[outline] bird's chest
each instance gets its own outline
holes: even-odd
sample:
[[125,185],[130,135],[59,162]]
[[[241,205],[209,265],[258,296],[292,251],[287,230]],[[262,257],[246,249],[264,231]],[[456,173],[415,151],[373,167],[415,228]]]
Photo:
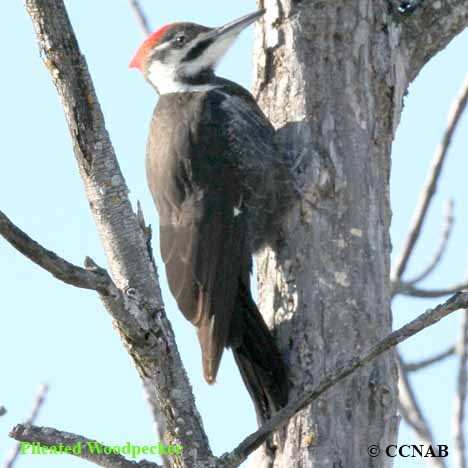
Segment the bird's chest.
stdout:
[[202,192],[212,192],[226,193],[233,190],[238,191],[241,185],[239,168],[228,153],[229,143],[223,135],[223,123],[216,120],[216,112],[206,114],[206,110],[202,113],[202,103],[197,98],[187,99],[175,95],[172,102],[160,102],[154,114],[148,139],[146,165],[149,185],[159,211],[180,206],[188,199]]

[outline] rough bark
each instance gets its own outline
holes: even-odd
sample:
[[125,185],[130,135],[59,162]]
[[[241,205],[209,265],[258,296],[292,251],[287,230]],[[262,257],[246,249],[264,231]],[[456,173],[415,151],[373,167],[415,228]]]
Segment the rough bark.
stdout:
[[[467,10],[460,1],[452,0],[441,32],[431,24],[432,37],[410,43],[411,29],[425,24],[426,7],[401,24],[386,1],[356,0],[342,3],[289,0],[265,0],[266,19],[257,35],[256,91],[261,105],[279,129],[279,137],[297,159],[304,196],[300,205],[292,212],[275,247],[264,251],[258,260],[261,307],[273,326],[291,367],[292,400],[319,386],[321,395],[324,377],[338,375],[352,356],[359,355],[380,341],[391,330],[389,264],[389,182],[391,142],[401,114],[402,99],[409,81],[432,54],[439,50],[463,27]],[[164,443],[190,447],[181,458],[171,458],[171,466],[192,468],[215,465],[174,340],[172,331],[164,313],[154,264],[149,254],[145,230],[140,226],[127,197],[127,189],[110,142],[85,61],[78,48],[62,0],[24,0],[37,31],[41,50],[63,103],[85,189],[107,255],[114,283],[102,300],[117,323],[121,336],[142,378]],[[368,446],[394,443],[397,432],[397,373],[394,355],[391,351],[348,377],[295,416],[280,434],[276,451],[261,452],[253,466],[288,467],[382,467],[391,465],[391,459],[368,457]],[[424,56],[414,47],[418,45],[427,49]]]
[[[403,97],[409,83],[423,65],[466,25],[466,6],[460,1],[452,1],[439,18],[444,27],[438,31],[434,14],[435,2],[424,5],[407,18],[399,17],[387,2],[367,0],[343,2],[317,2],[285,0],[265,0],[258,3],[268,11],[256,34],[254,91],[262,107],[279,131],[279,137],[299,159],[305,195],[300,207],[291,213],[278,244],[257,257],[261,311],[276,329],[279,342],[292,370],[293,395],[308,388],[351,355],[375,342],[391,329],[389,262],[391,246],[389,235],[390,220],[389,185],[391,144],[401,114]],[[263,452],[258,454],[254,467],[382,467],[392,465],[389,458],[372,458],[367,455],[367,447],[375,443],[382,447],[396,441],[398,422],[397,368],[394,354],[388,353],[348,379],[291,420],[285,433],[285,440],[275,454]],[[428,27],[418,41],[412,40],[412,30]]]
[[[105,453],[103,449],[106,445],[99,441],[93,440],[79,435],[57,430],[53,428],[39,427],[29,424],[19,424],[13,428],[10,435],[20,442],[32,442],[39,443],[43,446],[48,447],[54,446],[75,447],[78,443],[81,447],[77,454],[67,454],[62,456],[66,457],[74,455],[82,459],[104,468],[162,468],[155,463],[144,460],[139,462],[126,459],[122,454]],[[89,451],[88,443],[91,447],[102,446],[101,453],[97,453],[96,449]]]
[[109,295],[111,288],[111,281],[109,276],[105,270],[99,269],[90,258],[86,261],[91,264],[89,269],[84,269],[73,264],[63,259],[53,252],[44,248],[16,226],[0,211],[0,236],[4,237],[8,242],[20,252],[32,261],[44,269],[50,272],[53,276],[62,281],[73,286],[97,291],[104,295]]
[[[428,310],[404,326],[388,335],[382,340],[360,354],[355,356],[347,361],[340,367],[335,368],[330,372],[310,390],[301,394],[296,400],[291,401],[253,434],[246,438],[236,449],[222,457],[224,462],[221,468],[235,468],[246,459],[248,455],[268,439],[270,433],[283,427],[299,411],[319,399],[323,394],[336,385],[342,383],[344,379],[372,361],[377,357],[388,351],[398,344],[421,331],[425,328],[434,324],[451,313],[464,307],[468,299],[468,293],[458,293],[433,309]],[[414,425],[420,425],[425,432],[423,440],[428,446],[431,442],[430,431],[425,428],[423,418],[419,413],[413,416]],[[369,454],[379,454],[385,448],[372,444],[366,449]],[[443,459],[433,458],[426,461],[435,461],[430,465],[441,468],[446,467]],[[303,466],[299,464],[290,466]]]
[[62,0],[25,0],[25,5],[33,21],[42,54],[62,102],[69,127],[79,170],[108,261],[116,291],[107,296],[102,296],[105,306],[114,318],[123,342],[133,359],[147,392],[149,402],[160,433],[160,440],[169,445],[181,445],[188,448],[182,454],[171,458],[172,467],[190,468],[212,462],[212,456],[194,400],[190,385],[177,350],[172,329],[165,315],[155,266],[148,251],[147,240],[129,201],[128,190],[107,132],[104,120],[84,57],[81,53]]
[[416,10],[415,14],[409,16],[402,24],[402,41],[408,48],[408,60],[409,58],[408,71],[410,80],[414,79],[425,64],[437,53],[441,50],[459,33],[467,26],[468,20],[468,3],[464,0],[423,0],[420,7]]

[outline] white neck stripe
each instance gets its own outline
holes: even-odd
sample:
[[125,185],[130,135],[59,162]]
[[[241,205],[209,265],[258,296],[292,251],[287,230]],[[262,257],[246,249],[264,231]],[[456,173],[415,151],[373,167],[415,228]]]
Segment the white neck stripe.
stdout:
[[153,62],[149,68],[147,78],[156,88],[160,95],[172,93],[189,92],[199,92],[208,91],[217,88],[219,85],[211,84],[199,84],[201,85],[180,82],[177,78],[175,68],[170,66],[164,66],[157,62]]

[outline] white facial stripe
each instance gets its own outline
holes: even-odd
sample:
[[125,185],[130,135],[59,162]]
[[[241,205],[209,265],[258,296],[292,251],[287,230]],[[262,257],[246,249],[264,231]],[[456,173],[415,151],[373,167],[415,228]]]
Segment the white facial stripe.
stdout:
[[[184,83],[180,81],[180,76],[194,77],[200,72],[208,68],[214,68],[225,53],[230,47],[237,37],[236,32],[227,36],[221,41],[214,42],[204,51],[202,55],[193,61],[184,63],[182,60],[189,50],[197,46],[198,43],[206,39],[206,35],[202,35],[197,41],[182,49],[174,49],[166,56],[163,63],[155,60],[149,65],[148,70],[147,78],[156,88],[160,95],[164,94],[182,92],[199,92],[208,91],[219,87],[215,85],[197,85]],[[162,50],[172,45],[168,42],[157,47],[153,50]]]
[[193,85],[181,82],[177,78],[176,69],[173,65],[165,64],[164,65],[156,61],[150,65],[148,72],[148,79],[157,89],[160,95],[171,93],[186,92],[197,92],[208,91],[216,88],[218,86],[212,85]]
[[[187,75],[196,75],[200,71],[207,68],[214,68],[227,51],[231,46],[237,37],[236,33],[231,35],[227,36],[221,41],[216,41],[205,50],[202,55],[193,61],[189,62],[184,65],[184,70]],[[199,41],[192,47],[197,47],[196,46]]]
[[167,48],[171,45],[171,42],[169,41],[167,42],[166,42],[153,48],[153,51],[166,49]]

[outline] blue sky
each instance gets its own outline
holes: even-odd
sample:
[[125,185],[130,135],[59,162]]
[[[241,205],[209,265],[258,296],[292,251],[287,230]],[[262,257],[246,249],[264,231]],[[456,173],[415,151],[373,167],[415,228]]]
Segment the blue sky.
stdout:
[[[1,374],[0,403],[8,407],[8,414],[0,419],[0,458],[13,445],[7,434],[10,427],[26,418],[38,385],[43,381],[50,383],[50,391],[37,424],[56,427],[115,445],[130,441],[141,444],[153,442],[151,421],[137,375],[96,295],[62,284],[18,254],[0,238],[0,282],[1,286],[0,363]],[[5,2],[0,16],[1,52],[5,68],[0,79],[1,123],[0,209],[34,238],[71,261],[81,265],[86,254],[105,266],[105,259],[78,174],[62,109],[45,67],[40,59],[30,21],[21,2]],[[149,121],[157,97],[137,72],[128,70],[127,63],[143,38],[126,0],[66,2],[81,48],[87,59],[107,123],[133,202],[140,199],[147,220],[157,227],[156,214],[145,182],[144,155]],[[444,127],[450,105],[468,69],[462,58],[468,49],[468,33],[463,34],[433,61],[411,86],[394,148],[392,182],[393,223],[392,230],[394,252],[398,252],[430,159]],[[256,427],[253,409],[229,353],[225,354],[216,386],[210,388],[202,379],[199,351],[193,328],[183,320],[169,294],[160,268],[165,301],[215,454],[229,450]],[[426,286],[442,286],[460,280],[466,269],[468,231],[466,193],[468,122],[466,117],[456,137],[421,243],[415,254],[410,272],[418,272],[438,244],[443,202],[449,198],[455,199],[456,230],[444,261]],[[456,360],[452,360],[414,376],[418,395],[431,421],[438,442],[450,445],[451,410]],[[174,20],[186,20],[214,25],[221,24],[256,9],[253,2],[230,2],[202,1],[159,2],[143,1],[154,28]],[[451,345],[457,334],[459,316],[453,316],[401,346],[407,360],[423,357]],[[219,68],[219,73],[250,88],[252,29],[242,36]],[[439,301],[399,299],[394,303],[394,323],[396,328]],[[53,462],[47,457],[24,456],[17,467],[48,467]],[[421,460],[396,460],[396,468],[425,466]],[[403,443],[412,443],[412,436],[403,425],[399,437]],[[61,466],[86,466],[86,462],[68,457]]]

